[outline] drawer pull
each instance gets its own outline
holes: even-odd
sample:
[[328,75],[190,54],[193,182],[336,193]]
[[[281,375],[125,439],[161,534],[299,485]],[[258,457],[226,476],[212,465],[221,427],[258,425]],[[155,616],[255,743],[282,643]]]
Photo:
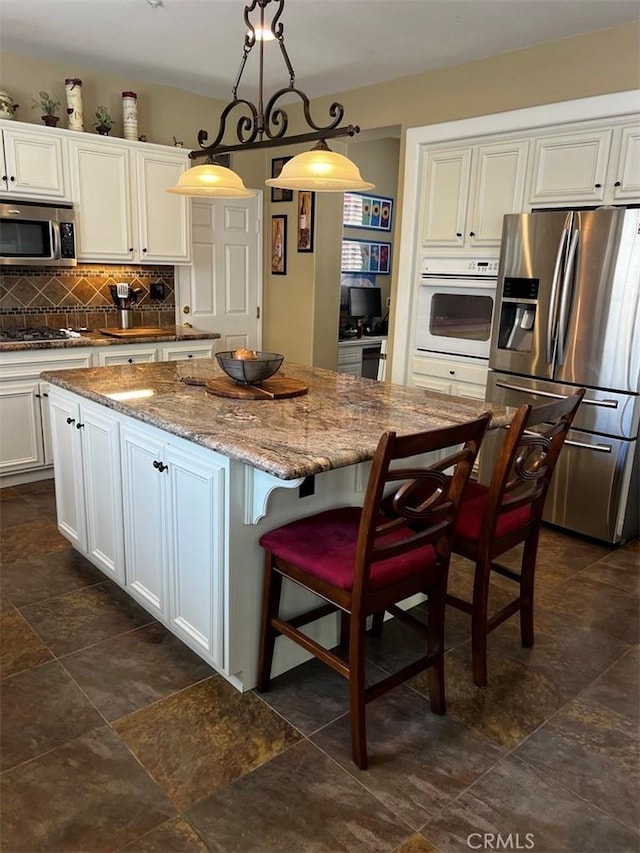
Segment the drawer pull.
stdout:
[[70,425],[74,423],[75,423],[75,418],[67,417],[66,422]]
[[80,430],[80,429],[84,428],[85,424],[80,422],[76,424],[76,429]]
[[567,445],[580,448],[598,452],[608,453],[612,453],[612,448],[610,445],[596,444],[593,445],[581,442],[577,442],[572,440],[565,440],[565,445]]

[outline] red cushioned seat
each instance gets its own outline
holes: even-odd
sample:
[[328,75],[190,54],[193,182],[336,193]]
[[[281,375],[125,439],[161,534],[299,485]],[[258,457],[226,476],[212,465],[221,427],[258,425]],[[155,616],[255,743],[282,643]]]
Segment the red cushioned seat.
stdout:
[[[484,485],[469,480],[464,490],[461,504],[456,522],[454,526],[454,536],[470,540],[478,540],[480,537],[489,489]],[[504,511],[499,514],[496,521],[495,535],[498,539],[526,524],[532,518],[532,511],[531,504],[511,510]]]
[[[264,534],[260,540],[260,545],[277,557],[340,589],[351,590],[353,585],[354,564],[358,532],[362,510],[357,506],[332,509],[311,517],[298,520]],[[402,578],[418,574],[434,565],[436,560],[434,548],[429,544],[421,548],[393,558],[372,563],[370,574],[370,589],[381,589],[389,586]],[[377,537],[376,544],[395,542],[414,536],[413,531],[404,526],[384,536]]]

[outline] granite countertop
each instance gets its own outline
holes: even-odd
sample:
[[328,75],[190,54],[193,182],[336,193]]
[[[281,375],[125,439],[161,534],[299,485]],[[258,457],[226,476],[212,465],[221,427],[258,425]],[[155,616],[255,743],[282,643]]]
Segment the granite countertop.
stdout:
[[0,352],[7,352],[52,349],[66,349],[82,347],[113,346],[153,342],[182,341],[209,339],[220,339],[220,333],[201,330],[195,328],[182,326],[168,326],[156,335],[152,335],[116,337],[102,334],[98,331],[90,331],[81,333],[79,337],[37,341],[6,341],[0,342]]
[[[181,377],[214,378],[223,375],[215,359],[200,359],[195,362],[164,362],[44,372],[41,376],[46,381],[122,413],[208,448],[285,480],[314,474],[371,459],[383,430],[393,430],[402,435],[473,419],[490,406],[483,402],[355,377],[286,362],[278,375],[300,380],[309,386],[309,394],[295,398],[275,400],[238,400],[210,395],[203,386],[185,384]],[[492,428],[510,423],[514,410],[493,406]]]

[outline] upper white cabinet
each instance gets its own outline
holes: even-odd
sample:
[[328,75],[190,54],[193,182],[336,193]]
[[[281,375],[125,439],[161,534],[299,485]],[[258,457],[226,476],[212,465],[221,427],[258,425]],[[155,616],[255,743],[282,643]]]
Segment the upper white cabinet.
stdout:
[[502,218],[505,213],[522,210],[527,163],[528,143],[525,139],[508,142],[489,143],[427,152],[425,156],[422,191],[423,205],[422,245],[426,247],[477,249],[481,247],[498,247],[501,239]]
[[548,204],[567,205],[575,203],[601,203],[608,204],[636,200],[640,197],[640,126],[635,123],[630,125],[600,127],[537,137],[534,141],[533,162],[529,186],[528,199],[531,206],[540,207]]
[[87,261],[101,260],[115,262],[162,263],[186,263],[190,261],[190,207],[185,197],[168,194],[165,190],[174,184],[187,166],[186,153],[136,149],[123,143],[118,144],[102,141],[74,139],[69,141],[72,200],[77,204],[78,258]]
[[191,244],[189,199],[183,196],[166,193],[167,188],[173,186],[188,166],[184,153],[162,153],[137,150],[135,156],[136,186],[137,190],[136,209],[138,213],[138,248],[140,260],[162,263],[184,263],[190,261],[190,248]]
[[1,162],[2,173],[0,186],[1,191],[15,193],[24,196],[61,198],[65,196],[65,181],[62,138],[42,131],[3,128],[0,133],[2,143]]

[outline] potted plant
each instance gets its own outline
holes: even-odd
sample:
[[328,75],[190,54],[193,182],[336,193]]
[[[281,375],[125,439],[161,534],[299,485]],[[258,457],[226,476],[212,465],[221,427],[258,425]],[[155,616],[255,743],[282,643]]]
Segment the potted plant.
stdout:
[[32,108],[40,108],[43,122],[48,126],[56,126],[60,117],[56,114],[60,106],[60,102],[54,101],[46,91],[39,91],[39,99],[33,99],[33,104]]
[[114,122],[112,118],[108,112],[106,107],[102,106],[98,106],[95,113],[97,120],[94,124],[98,133],[102,135],[108,135],[113,126]]

